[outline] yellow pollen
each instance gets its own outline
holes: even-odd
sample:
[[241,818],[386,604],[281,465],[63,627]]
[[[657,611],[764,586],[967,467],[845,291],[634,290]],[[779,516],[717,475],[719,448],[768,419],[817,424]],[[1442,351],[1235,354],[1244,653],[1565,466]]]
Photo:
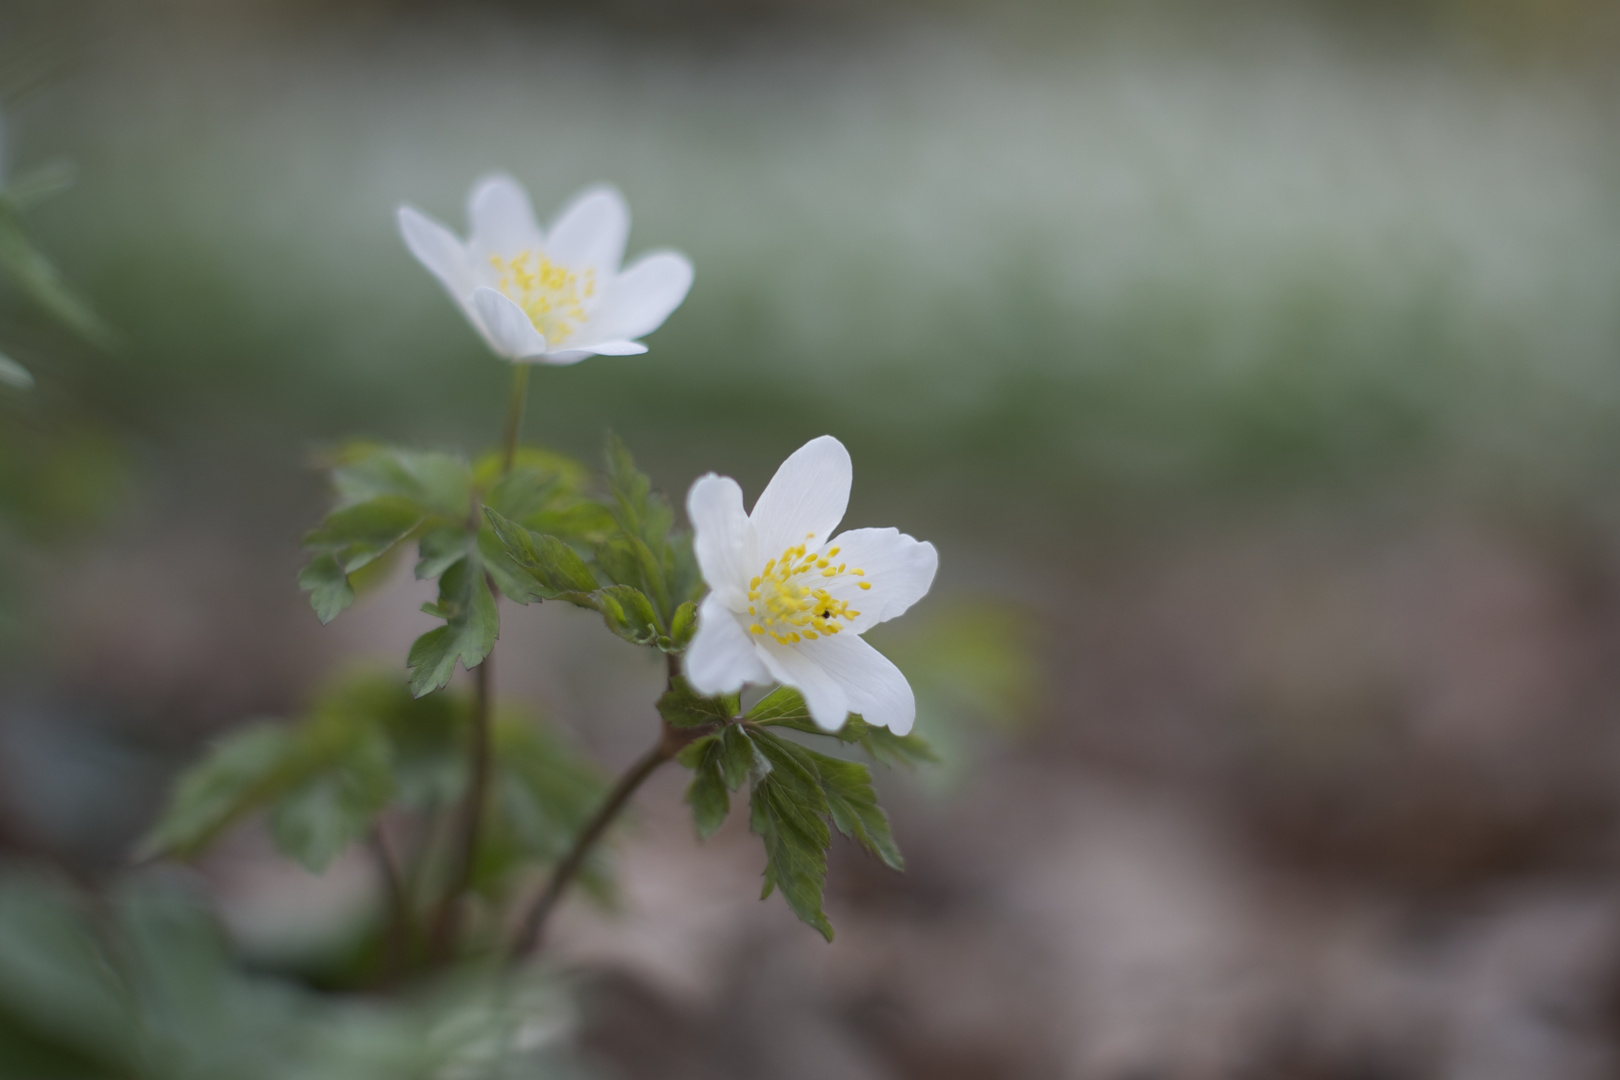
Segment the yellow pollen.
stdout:
[[510,258],[492,254],[490,261],[496,271],[498,289],[522,308],[538,331],[545,337],[548,347],[564,343],[582,328],[589,316],[584,303],[596,294],[596,273],[594,269],[576,271],[552,262],[543,252],[526,250]]
[[[863,569],[848,570],[845,563],[834,564],[831,559],[840,549],[830,549],[826,555],[808,553],[803,543],[787,547],[779,556],[768,561],[760,573],[749,580],[748,614],[754,621],[750,633],[765,635],[782,644],[793,644],[835,634],[860,614],[833,594],[839,587],[839,580],[849,574],[865,577]],[[851,582],[864,589],[870,589],[870,581]],[[811,575],[817,586],[813,588],[804,578]]]

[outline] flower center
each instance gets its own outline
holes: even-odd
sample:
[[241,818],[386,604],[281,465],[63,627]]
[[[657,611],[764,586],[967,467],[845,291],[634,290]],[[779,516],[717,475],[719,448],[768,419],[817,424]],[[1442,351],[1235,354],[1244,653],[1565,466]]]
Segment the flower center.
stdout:
[[[835,635],[862,612],[850,608],[848,602],[831,596],[827,587],[843,576],[865,578],[865,571],[835,561],[841,549],[834,547],[824,552],[809,552],[803,543],[784,549],[780,556],[767,562],[760,574],[751,579],[747,595],[749,603],[748,614],[757,620],[748,629],[755,635],[769,635],[781,644],[792,644],[826,635]],[[870,583],[863,580],[858,583],[860,590],[870,589]]]
[[594,269],[585,269],[582,274],[553,262],[541,252],[526,250],[510,258],[492,254],[489,258],[497,273],[499,290],[521,307],[550,346],[563,343],[579,330],[588,317],[584,303],[596,294],[596,274]]

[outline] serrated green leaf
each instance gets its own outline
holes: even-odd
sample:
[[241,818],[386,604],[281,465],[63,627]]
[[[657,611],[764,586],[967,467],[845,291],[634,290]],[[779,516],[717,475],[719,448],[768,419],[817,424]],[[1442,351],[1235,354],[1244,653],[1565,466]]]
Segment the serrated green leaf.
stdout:
[[385,498],[396,498],[413,504],[426,516],[437,516],[456,522],[465,521],[470,510],[472,489],[470,469],[465,461],[453,455],[430,451],[419,451],[368,443],[356,443],[343,447],[333,470],[333,483],[344,506]]
[[414,642],[409,653],[410,687],[414,696],[421,697],[443,687],[449,682],[458,659],[469,670],[481,663],[491,650],[498,635],[499,615],[483,569],[470,559],[464,559],[450,568],[440,580],[439,602],[430,606],[433,613],[446,620],[446,625],[427,632]]
[[304,546],[334,557],[345,573],[352,573],[385,553],[412,533],[423,521],[425,516],[419,504],[398,496],[384,496],[344,507],[331,513],[320,526],[305,537]]
[[856,714],[850,714],[842,728],[831,733],[815,723],[800,692],[792,687],[779,687],[756,704],[743,718],[745,722],[771,727],[782,727],[813,735],[835,738],[845,743],[858,745],[875,760],[886,765],[930,763],[938,761],[938,756],[924,739],[914,734],[896,735],[886,728],[872,725]]
[[547,598],[532,576],[517,564],[491,527],[486,526],[479,531],[476,542],[477,552],[486,572],[497,590],[515,602],[524,605]]
[[845,741],[856,741],[872,759],[891,766],[901,764],[908,765],[936,763],[941,759],[926,740],[915,734],[897,735],[884,727],[873,726],[853,715],[839,735]]
[[786,686],[780,686],[759,701],[742,718],[752,723],[794,727],[797,731],[806,729],[796,726],[800,723],[809,724],[811,733],[826,733],[814,726],[805,699],[796,689]]
[[878,805],[869,770],[865,765],[805,750],[814,764],[835,826],[846,836],[856,841],[894,870],[904,870],[904,861],[893,839],[887,816]]
[[414,569],[414,575],[417,580],[429,580],[438,578],[458,561],[466,557],[469,545],[469,539],[464,529],[454,525],[445,525],[423,534],[418,542],[419,559]]
[[756,731],[752,740],[773,767],[755,782],[751,795],[751,826],[764,840],[767,857],[766,895],[776,887],[797,916],[831,941],[834,933],[821,907],[826,875],[826,851],[830,843],[830,831],[823,817],[830,811],[808,752],[766,731]]
[[706,839],[718,829],[729,813],[730,800],[721,765],[724,750],[719,736],[708,736],[687,748],[689,752],[683,756],[683,762],[690,760],[694,775],[685,795],[685,800],[692,809],[694,823],[699,839]]
[[588,565],[574,550],[557,537],[534,533],[486,506],[485,513],[496,536],[510,557],[513,564],[531,577],[540,596],[548,598],[572,599],[577,602],[596,589],[598,584]]
[[140,858],[163,854],[187,858],[202,850],[219,834],[299,778],[299,746],[294,733],[284,725],[264,723],[245,728],[221,739],[199,763],[184,771],[172,791],[167,807],[137,848]]
[[740,725],[728,724],[720,733],[722,745],[719,762],[722,776],[727,788],[732,791],[738,790],[752,776],[756,778],[763,777],[772,767],[769,760]]
[[697,727],[709,724],[722,724],[735,715],[738,705],[736,695],[723,695],[716,697],[706,697],[693,691],[683,678],[676,677],[657,703],[658,712],[672,726],[684,728]]
[[366,730],[364,737],[355,739],[321,771],[277,798],[269,816],[270,832],[280,852],[316,874],[322,873],[336,856],[366,833],[377,814],[386,806],[394,790],[389,746],[375,730]]
[[342,568],[332,555],[320,555],[304,568],[298,580],[301,589],[310,593],[311,604],[321,623],[328,624],[355,601],[355,592]]

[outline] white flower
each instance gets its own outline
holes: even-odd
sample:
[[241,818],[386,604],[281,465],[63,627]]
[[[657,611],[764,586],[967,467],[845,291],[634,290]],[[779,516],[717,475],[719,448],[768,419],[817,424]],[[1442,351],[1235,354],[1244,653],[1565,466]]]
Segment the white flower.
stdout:
[[741,488],[734,480],[710,473],[695,481],[687,500],[696,556],[711,593],[701,604],[698,629],[685,657],[686,676],[695,690],[708,695],[735,692],[745,683],[779,682],[801,691],[818,726],[836,731],[851,711],[900,735],[910,730],[915,717],[915,697],[902,672],[859,636],[876,624],[898,616],[928,592],[937,568],[936,548],[891,528],[851,530],[832,537],[847,508],[852,479],[850,454],[837,439],[825,435],[804,445],[782,464],[748,515],[744,513]]
[[465,242],[443,226],[408,205],[398,210],[400,232],[411,253],[441,281],[495,353],[513,361],[571,364],[593,354],[630,355],[648,351],[636,340],[658,328],[685,298],[693,278],[691,263],[676,251],[651,252],[625,270],[620,269],[629,228],[629,211],[621,195],[610,187],[594,187],[578,194],[559,214],[548,231],[540,230],[523,187],[503,174],[481,179],[468,198],[471,237]]

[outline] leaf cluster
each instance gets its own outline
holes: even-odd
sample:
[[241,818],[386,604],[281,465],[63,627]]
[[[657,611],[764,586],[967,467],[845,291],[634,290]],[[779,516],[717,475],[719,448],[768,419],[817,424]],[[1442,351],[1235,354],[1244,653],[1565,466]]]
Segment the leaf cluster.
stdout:
[[874,791],[870,770],[866,764],[816,751],[781,734],[780,730],[796,731],[859,747],[875,760],[887,764],[908,764],[934,760],[932,749],[916,735],[897,736],[852,714],[836,733],[815,727],[801,694],[790,688],[779,688],[739,717],[735,698],[702,698],[680,684],[662,698],[659,710],[673,727],[719,726],[690,743],[677,759],[694,773],[686,794],[700,838],[711,836],[730,814],[731,796],[747,785],[751,830],[762,838],[767,858],[762,899],[778,889],[797,916],[831,941],[834,932],[822,908],[832,828],[898,871],[905,865]]
[[[389,806],[424,812],[458,801],[466,783],[465,748],[470,733],[472,702],[463,695],[441,694],[418,700],[388,676],[368,674],[342,681],[318,699],[305,716],[292,723],[264,721],[229,734],[177,781],[167,808],[141,845],[142,854],[192,858],[248,816],[265,813],[271,834],[281,852],[317,874],[352,843],[365,836]],[[564,744],[527,717],[503,711],[496,716],[492,744],[494,780],[490,822],[478,851],[476,885],[493,890],[519,861],[555,861],[601,796],[605,786],[598,774]]]
[[558,535],[510,518],[492,503],[483,511],[521,587],[507,592],[515,601],[560,600],[598,612],[611,632],[631,643],[678,654],[687,646],[696,627],[696,602],[703,588],[688,532],[676,530],[672,508],[637,468],[622,442],[610,435],[607,454],[606,493],[600,504],[611,526],[593,537]]
[[228,1077],[237,1080],[429,1080],[434,1077],[569,1076],[556,1040],[536,1046],[532,1033],[545,1027],[565,1028],[564,1006],[555,988],[531,974],[515,986],[449,985],[433,993],[389,1001],[313,993],[299,986],[246,973],[230,964],[228,940],[197,897],[156,875],[134,880],[96,904],[52,876],[14,868],[0,868],[0,1076],[44,1080],[174,1080],[187,1077]]
[[331,470],[338,505],[304,541],[312,557],[299,579],[322,623],[331,621],[355,601],[357,591],[383,575],[391,559],[409,542],[417,543],[416,578],[439,581],[438,598],[423,609],[444,622],[415,640],[409,655],[411,691],[418,697],[446,686],[458,661],[467,669],[475,668],[491,651],[499,631],[496,590],[523,604],[539,597],[526,574],[513,563],[480,507],[526,528],[552,529],[579,541],[602,535],[612,520],[600,503],[587,497],[588,470],[570,459],[536,449],[524,448],[507,471],[493,454],[473,463],[454,455],[361,443],[343,448]]

